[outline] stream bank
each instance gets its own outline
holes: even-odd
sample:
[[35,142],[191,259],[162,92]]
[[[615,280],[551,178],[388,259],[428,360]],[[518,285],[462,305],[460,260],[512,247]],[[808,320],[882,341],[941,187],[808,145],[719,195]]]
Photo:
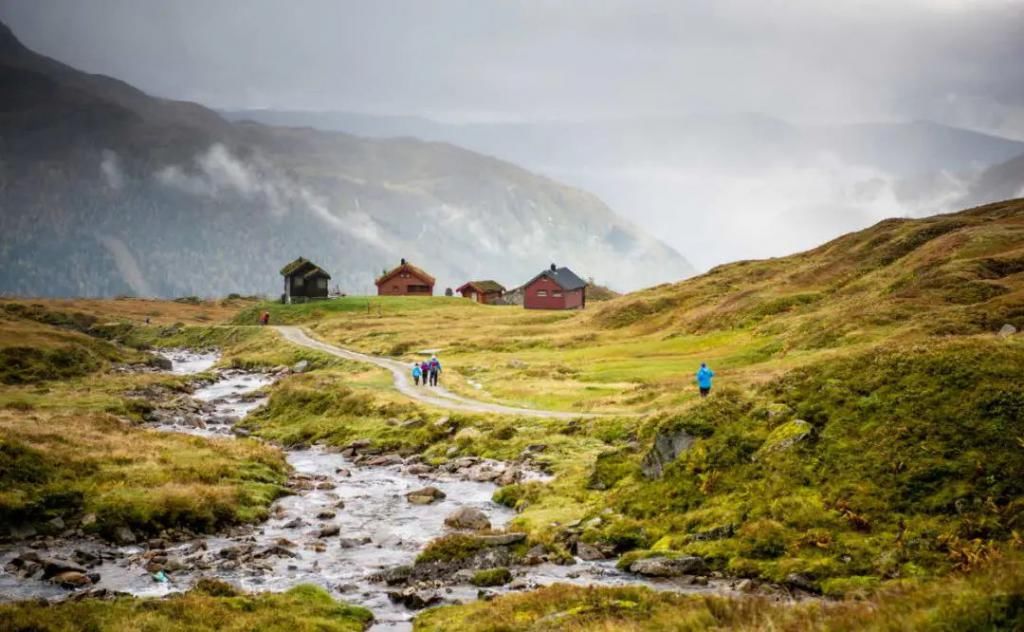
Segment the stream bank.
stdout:
[[[558,582],[609,585],[637,584],[681,592],[725,592],[724,582],[679,578],[645,579],[616,570],[612,561],[594,560],[561,565],[548,561],[542,550],[510,553],[522,536],[499,533],[514,512],[491,501],[497,482],[538,476],[524,468],[512,469],[501,463],[466,457],[434,469],[417,458],[375,453],[366,442],[356,442],[341,452],[318,447],[285,450],[293,472],[288,484],[292,494],[275,501],[268,520],[258,525],[237,527],[215,535],[199,535],[177,530],[142,542],[129,532],[115,545],[92,536],[49,537],[0,546],[0,600],[65,598],[69,587],[87,586],[96,591],[121,592],[142,596],[160,596],[186,589],[201,577],[215,577],[249,590],[281,591],[302,583],[325,587],[339,599],[371,609],[375,615],[374,630],[408,630],[416,607],[484,598],[505,591],[531,588]],[[178,400],[173,408],[157,408],[148,416],[153,429],[231,440],[235,423],[267,401],[262,390],[276,379],[275,375],[226,369],[215,371],[215,381],[198,384],[190,397]],[[412,564],[419,552],[433,539],[454,531],[444,525],[447,516],[466,509],[483,513],[496,535],[465,535],[486,545],[456,564]],[[189,375],[209,372],[219,358],[213,353],[168,352],[172,374]],[[474,571],[498,566],[511,568],[509,582],[484,589],[473,586]],[[410,503],[409,494],[429,485],[444,496],[426,504]]]

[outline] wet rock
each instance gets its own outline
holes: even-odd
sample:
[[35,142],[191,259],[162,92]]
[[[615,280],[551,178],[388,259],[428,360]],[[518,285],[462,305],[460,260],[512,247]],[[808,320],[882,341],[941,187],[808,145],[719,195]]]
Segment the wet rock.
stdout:
[[66,571],[49,578],[50,582],[63,588],[74,589],[90,586],[94,583],[91,578],[83,572],[71,571]]
[[292,366],[291,370],[295,373],[303,373],[308,370],[309,366],[309,362],[306,360],[301,360]]
[[432,485],[421,489],[412,491],[405,495],[409,503],[422,505],[431,504],[439,500],[446,498],[446,494]]
[[352,442],[344,449],[351,450],[355,453],[359,453],[366,450],[372,446],[372,441],[368,439],[360,439]]
[[530,548],[525,554],[523,562],[528,565],[537,565],[546,562],[548,559],[546,548],[542,545],[538,544]]
[[290,521],[284,524],[282,528],[291,529],[296,529],[301,527],[307,524],[300,518],[295,518]]
[[238,559],[252,552],[254,545],[248,544],[246,545],[238,545],[225,547],[219,551],[220,557],[233,560]]
[[136,543],[136,535],[126,526],[122,525],[115,528],[112,535],[114,542],[120,545],[128,545]]
[[74,561],[79,564],[87,567],[97,565],[100,561],[100,556],[94,553],[80,549],[76,549],[73,555]]
[[413,567],[409,566],[399,566],[386,569],[370,577],[372,581],[382,582],[390,586],[400,585],[405,583],[411,578],[413,571]]
[[167,543],[165,539],[159,538],[147,540],[147,548],[151,550],[161,550],[166,549]]
[[340,526],[336,525],[327,525],[320,529],[317,535],[320,538],[324,538],[336,536],[340,534]]
[[372,542],[371,538],[365,536],[357,538],[340,538],[339,543],[341,547],[346,549],[353,548],[364,545],[371,544]]
[[400,456],[391,454],[392,455],[383,455],[374,457],[366,461],[364,465],[371,466],[386,466],[399,465],[403,463],[403,460]]
[[1017,328],[1011,324],[1007,323],[999,329],[998,335],[1003,338],[1011,336],[1017,333]]
[[14,539],[26,539],[34,537],[38,534],[36,530],[32,525],[14,525],[9,527],[9,534]]
[[491,524],[485,513],[478,509],[470,507],[461,507],[444,518],[444,524],[449,527],[456,529],[482,530],[491,528]]
[[66,527],[64,520],[59,516],[47,521],[46,526],[48,531],[55,532],[63,531]]
[[[86,573],[87,569],[76,563],[65,560],[49,558],[39,558],[37,555],[35,559],[43,566],[43,579],[48,579],[66,572],[74,572],[82,574]],[[19,558],[24,559],[24,554]]]
[[157,355],[153,354],[147,360],[147,365],[160,370],[167,371],[173,370],[173,364],[172,360],[161,355]]
[[321,491],[327,491],[336,489],[336,484],[329,482],[323,482],[316,484],[315,489]]
[[433,471],[433,468],[426,464],[419,463],[421,464],[413,464],[406,468],[405,473],[412,475],[420,475],[427,474]]
[[86,513],[82,518],[80,522],[80,526],[84,528],[89,527],[95,524],[97,520],[96,514],[92,513]]
[[706,564],[702,558],[694,556],[686,556],[671,558],[659,556],[637,560],[630,565],[629,570],[638,574],[651,577],[676,577],[684,575],[704,575],[708,572]]
[[792,573],[787,575],[784,583],[789,587],[807,592],[816,593],[820,592],[819,588],[814,583],[811,579],[804,575],[796,573]]
[[755,592],[757,588],[756,584],[753,580],[749,579],[744,579],[739,582],[734,587],[738,592],[747,593],[747,594]]
[[661,430],[655,438],[652,448],[645,456],[642,463],[642,471],[645,477],[651,479],[660,478],[665,466],[673,462],[682,453],[689,449],[695,439],[682,428]]
[[513,484],[519,481],[524,477],[521,469],[513,467],[509,467],[494,481],[500,486],[504,486]]
[[322,511],[317,514],[317,519],[323,520],[327,520],[332,519],[336,517],[336,512],[327,510],[326,511]]
[[335,473],[339,476],[346,477],[350,477],[351,475],[351,471],[345,468],[339,467],[340,468],[336,468]]
[[394,591],[388,592],[388,596],[391,601],[396,603],[400,603],[410,610],[419,610],[440,603],[443,599],[436,591],[430,590],[422,590],[413,588],[409,588],[402,591]]
[[608,556],[605,552],[598,547],[584,542],[576,542],[576,556],[585,561],[592,561],[606,559]]
[[344,509],[345,505],[344,501],[340,500],[339,500],[334,504],[335,508],[340,509]]
[[254,556],[258,558],[277,557],[283,557],[294,558],[298,556],[297,553],[279,544],[275,544],[266,547],[256,552]]

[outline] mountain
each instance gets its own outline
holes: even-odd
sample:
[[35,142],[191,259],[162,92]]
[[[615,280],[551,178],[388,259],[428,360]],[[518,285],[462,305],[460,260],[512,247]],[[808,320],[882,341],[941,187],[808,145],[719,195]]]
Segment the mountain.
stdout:
[[964,202],[978,204],[1009,198],[1024,196],[1024,153],[1010,160],[993,166],[983,171],[971,185]]
[[513,286],[553,261],[623,290],[691,274],[694,270],[678,253],[618,216],[596,197],[504,162],[447,144],[409,139],[368,139],[341,133],[231,121],[198,104],[155,98],[113,78],[84,73],[26,49],[6,26],[0,27],[0,192],[0,292],[35,295],[206,295],[278,291],[280,265],[301,255],[314,260],[333,274],[332,284],[350,293],[370,292],[374,276],[404,256],[430,271],[444,288],[471,278],[495,278]]

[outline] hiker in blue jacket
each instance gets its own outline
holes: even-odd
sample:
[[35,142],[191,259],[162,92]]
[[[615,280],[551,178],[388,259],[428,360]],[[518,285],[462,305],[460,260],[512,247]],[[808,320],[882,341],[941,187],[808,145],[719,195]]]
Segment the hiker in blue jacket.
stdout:
[[712,380],[714,373],[705,363],[701,363],[700,368],[696,374],[696,378],[699,388],[701,397],[704,398],[710,393],[712,386]]
[[416,386],[418,386],[420,382],[420,378],[422,375],[422,371],[419,363],[413,363],[412,368],[412,375]]
[[438,382],[438,378],[441,371],[441,365],[435,354],[431,359],[429,365],[429,377],[431,386],[437,386]]

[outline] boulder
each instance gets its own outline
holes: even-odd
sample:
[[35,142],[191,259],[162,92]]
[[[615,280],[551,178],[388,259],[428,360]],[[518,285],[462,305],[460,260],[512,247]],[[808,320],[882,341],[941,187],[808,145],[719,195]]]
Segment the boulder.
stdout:
[[72,571],[65,571],[50,578],[50,582],[61,587],[72,589],[84,587],[92,585],[93,581],[89,576],[82,572]]
[[303,373],[308,370],[309,366],[309,362],[306,360],[301,360],[294,365],[293,364],[292,371],[295,373]]
[[446,498],[446,495],[440,490],[433,486],[429,486],[421,489],[412,491],[405,495],[409,503],[422,505],[431,504],[439,500]]
[[488,546],[504,546],[518,543],[526,540],[526,533],[513,532],[511,533],[484,535],[480,535],[474,536],[477,540]]
[[819,588],[814,584],[812,580],[805,576],[797,573],[792,573],[787,575],[784,583],[789,587],[808,592],[815,593],[820,592]]
[[1007,323],[1000,328],[998,335],[1001,337],[1008,337],[1013,335],[1017,333],[1017,328],[1011,324]]
[[164,371],[171,371],[173,368],[173,362],[169,358],[159,355],[154,354],[149,357],[147,361],[147,365]]
[[324,538],[331,537],[339,535],[340,531],[340,526],[336,525],[327,525],[320,529],[318,533],[318,538]]
[[422,590],[414,588],[409,588],[402,591],[394,591],[387,593],[392,602],[400,603],[410,610],[419,610],[440,603],[443,599],[438,593],[432,590]]
[[407,474],[414,475],[421,475],[430,473],[433,469],[432,467],[426,464],[421,463],[417,463],[409,466],[405,470]]
[[390,454],[388,455],[383,455],[374,457],[366,461],[363,465],[372,466],[386,466],[399,465],[403,463],[402,457],[394,454]]
[[702,558],[694,556],[669,557],[657,556],[636,560],[630,565],[629,570],[638,574],[651,577],[676,577],[684,575],[705,575],[708,571],[706,564]]
[[316,517],[317,519],[322,520],[327,520],[332,519],[336,517],[336,512],[328,510],[324,510],[319,512]]
[[[43,579],[48,579],[67,572],[74,572],[82,574],[86,573],[87,569],[79,564],[65,560],[45,558],[41,559],[35,556],[35,561],[40,562],[43,568]],[[15,559],[22,560],[30,560],[28,554],[24,554]]]
[[780,425],[773,430],[752,458],[755,462],[771,454],[785,451],[813,434],[814,426],[803,420],[796,419]]
[[120,545],[128,545],[136,543],[136,535],[126,526],[122,525],[115,528],[113,532],[113,538],[114,542]]
[[470,507],[461,507],[447,516],[445,519],[444,524],[450,528],[459,529],[480,530],[489,529],[491,525],[489,520],[484,512],[478,509]]
[[592,561],[605,559],[608,557],[599,547],[583,542],[577,542],[576,547],[576,557],[577,557],[585,561]]
[[662,430],[656,436],[652,448],[645,456],[642,463],[642,471],[645,477],[652,479],[660,478],[665,466],[675,461],[678,456],[690,448],[694,441],[694,437],[681,428]]

